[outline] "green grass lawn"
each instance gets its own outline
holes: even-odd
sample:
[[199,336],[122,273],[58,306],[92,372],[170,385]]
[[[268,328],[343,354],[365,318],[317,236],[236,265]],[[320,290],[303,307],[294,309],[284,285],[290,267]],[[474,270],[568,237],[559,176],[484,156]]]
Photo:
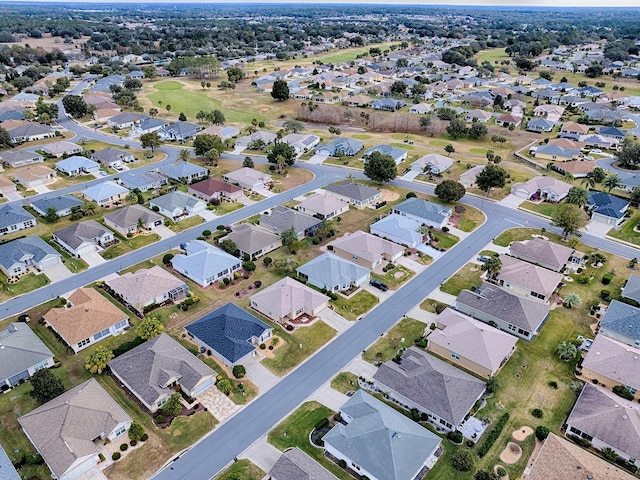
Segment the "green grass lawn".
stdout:
[[139,235],[132,238],[125,238],[116,233],[116,237],[119,237],[120,242],[107,248],[101,255],[107,260],[112,259],[156,242],[162,238],[157,234],[153,233],[148,235]]
[[88,268],[88,264],[82,259],[73,257],[63,250],[52,240],[52,234],[48,234],[41,237],[41,238],[54,248],[57,252],[61,254],[62,260],[66,267],[73,273],[77,273],[84,270]]
[[631,243],[636,245],[640,245],[640,233],[633,230],[640,222],[640,213],[637,213],[629,219],[624,222],[622,226],[617,230],[612,229],[608,233],[609,236]]
[[11,284],[7,283],[7,278],[4,273],[0,272],[0,301],[5,301],[9,299],[37,289],[49,284],[50,282],[46,275],[42,273],[37,275],[33,273],[29,273],[21,277],[19,281]]
[[395,263],[396,267],[382,274],[371,273],[371,278],[380,280],[392,289],[395,289],[414,276],[415,274],[414,272],[403,266]]
[[268,441],[277,448],[283,451],[292,447],[298,447],[317,461],[335,475],[342,480],[352,480],[351,476],[327,459],[324,455],[322,449],[314,446],[310,443],[309,436],[311,432],[315,427],[316,423],[324,418],[328,418],[333,413],[328,407],[324,406],[319,403],[312,401],[304,404],[294,412],[268,434]]
[[378,303],[378,299],[371,293],[365,290],[361,290],[352,297],[347,299],[339,294],[337,300],[331,300],[330,302],[334,307],[336,312],[346,319],[351,321],[356,320],[361,316],[369,311]]
[[335,377],[331,380],[331,387],[336,390],[342,393],[346,393],[350,391],[355,391],[359,389],[358,380],[357,376],[350,372],[341,372]]
[[528,201],[524,201],[520,206],[521,209],[531,211],[546,217],[551,217],[557,210],[560,204],[556,204],[547,202],[536,203]]
[[[495,238],[493,242],[496,245],[506,247],[510,245],[514,241],[519,241],[532,239],[533,234],[541,235],[541,230],[528,228],[514,228],[505,231]],[[561,242],[561,236],[545,231],[544,235],[554,242]]]
[[436,308],[440,307],[441,309],[447,306],[449,306],[445,304],[436,300],[428,298],[426,298],[420,305],[421,309],[431,313],[437,313]]
[[224,201],[217,206],[212,210],[215,215],[221,216],[225,215],[239,209],[243,207],[243,204],[236,202],[228,202]]
[[361,158],[353,157],[343,157],[339,158],[331,157],[325,160],[323,164],[348,167],[357,169],[362,170],[364,169],[364,162]]
[[178,222],[174,222],[169,228],[173,231],[178,233],[204,223],[204,219],[197,215],[193,216],[185,219]]
[[482,271],[479,265],[472,263],[468,263],[446,281],[443,284],[440,288],[443,292],[457,296],[462,290],[471,288],[475,286],[479,286],[483,283],[480,278]]
[[260,480],[265,476],[265,472],[263,471],[249,460],[247,459],[240,459],[215,477],[216,480]]
[[438,248],[443,248],[446,250],[454,246],[459,241],[458,237],[450,233],[437,230],[433,229],[435,230],[431,230],[431,234],[435,237],[436,244],[434,245]]
[[379,340],[362,354],[362,358],[369,363],[389,361],[397,355],[399,349],[413,346],[416,338],[423,336],[426,325],[422,322],[409,318],[403,318]]

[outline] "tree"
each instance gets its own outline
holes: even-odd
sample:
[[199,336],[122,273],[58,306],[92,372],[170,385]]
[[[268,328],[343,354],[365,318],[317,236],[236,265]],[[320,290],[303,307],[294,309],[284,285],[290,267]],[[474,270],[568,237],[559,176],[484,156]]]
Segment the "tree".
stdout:
[[570,342],[562,341],[556,348],[555,352],[561,360],[567,362],[575,358],[578,352],[576,346]]
[[622,181],[621,177],[614,173],[610,173],[612,174],[607,175],[603,181],[602,182],[602,186],[607,189],[610,193],[612,189],[621,187],[622,185]]
[[341,134],[341,129],[334,126],[329,126],[328,128],[328,132],[333,136],[337,136]]
[[282,157],[286,165],[290,166],[294,165],[296,159],[296,155],[295,148],[287,143],[281,142],[275,142],[269,149],[267,155],[267,159],[269,163],[273,163],[278,164],[277,157]]
[[440,200],[447,202],[452,202],[460,200],[464,196],[466,192],[465,187],[460,183],[456,181],[452,180],[444,180],[436,186],[435,193]]
[[467,130],[465,122],[462,120],[457,118],[453,118],[450,122],[446,129],[447,132],[454,140],[466,134]]
[[211,119],[213,124],[218,125],[224,125],[226,121],[225,115],[224,115],[222,111],[221,111],[217,109],[212,112],[212,116]]
[[555,212],[553,213],[551,221],[552,226],[558,227],[563,230],[563,238],[566,238],[571,235],[580,236],[580,229],[584,227],[588,223],[588,219],[585,213],[578,206],[570,204],[561,204]]
[[192,153],[191,149],[185,148],[183,148],[179,150],[178,155],[178,159],[183,161],[186,162],[192,158]]
[[0,127],[0,147],[7,148],[12,148],[13,146],[10,135],[6,129],[2,127]]
[[548,428],[544,426],[541,425],[536,427],[535,431],[535,435],[536,437],[539,441],[543,441],[548,437],[549,433],[550,433]]
[[220,248],[227,253],[233,256],[238,257],[239,257],[240,253],[240,251],[236,244],[233,240],[229,239],[226,239],[219,243]]
[[174,256],[172,253],[168,253],[164,255],[162,259],[162,263],[165,265],[169,265],[171,264],[171,260],[175,257]]
[[234,376],[234,377],[239,379],[244,377],[246,374],[246,370],[244,366],[242,365],[235,365],[233,368],[232,372]]
[[447,144],[444,148],[445,152],[449,155],[453,153],[455,153],[455,149],[453,145],[451,144]]
[[182,410],[183,406],[181,402],[181,394],[177,392],[172,394],[166,402],[162,406],[162,410],[165,415],[171,416],[175,416],[179,414]]
[[139,423],[134,421],[131,424],[128,431],[128,436],[130,440],[135,441],[140,441],[145,432],[144,427],[140,424]]
[[294,246],[297,241],[297,236],[295,231],[293,227],[285,230],[281,232],[280,236],[282,245],[290,249],[291,251],[291,247]]
[[47,208],[46,213],[44,217],[44,220],[48,223],[54,223],[58,221],[60,217],[59,216],[55,207],[51,206]]
[[630,193],[630,202],[637,207],[640,205],[640,187],[635,187]]
[[300,122],[296,120],[288,120],[283,123],[283,127],[286,132],[298,133],[304,129],[304,125]]
[[621,166],[627,168],[636,169],[640,163],[640,142],[623,142],[621,150],[617,153],[617,158]]
[[144,340],[148,340],[155,337],[159,335],[163,332],[164,328],[163,324],[161,322],[159,315],[152,313],[148,315],[138,324],[137,329],[138,336],[139,336]]
[[243,161],[243,167],[252,168],[254,168],[255,165],[253,160],[250,156],[246,156]]
[[585,189],[578,187],[573,186],[569,191],[566,198],[567,203],[575,205],[579,207],[583,207],[587,205],[588,199],[588,193]]
[[204,156],[205,160],[205,164],[208,165],[216,166],[217,165],[220,158],[220,153],[217,149],[213,148],[206,152]]
[[592,62],[585,70],[585,75],[586,75],[591,78],[595,78],[601,76],[603,73],[603,65],[597,62]]
[[604,169],[600,167],[599,167],[594,168],[587,176],[594,179],[596,183],[602,183],[605,178],[606,178],[607,174],[607,173]]
[[145,133],[140,136],[140,141],[144,149],[149,148],[152,153],[161,146],[162,142],[160,137],[157,132],[153,132],[149,133]]
[[487,272],[487,277],[493,279],[498,275],[502,268],[502,262],[498,256],[490,256],[482,265],[482,270]]
[[405,96],[406,94],[407,88],[408,88],[406,83],[402,81],[396,81],[391,85],[390,90],[392,95],[399,96]]
[[168,113],[170,113],[172,109],[172,106],[169,104],[168,103],[165,107],[165,109],[166,109]]
[[460,448],[452,455],[451,462],[453,467],[457,470],[464,472],[470,471],[474,468],[475,464],[475,455],[467,448]]
[[99,207],[95,201],[87,200],[82,203],[81,209],[85,216],[94,214],[98,211]]
[[99,346],[90,356],[86,358],[85,368],[89,371],[94,374],[101,374],[108,364],[114,357],[113,351],[103,346]]
[[483,124],[479,122],[473,122],[471,126],[468,130],[468,134],[470,138],[475,139],[479,139],[484,137],[487,135],[488,131],[487,127]]
[[577,308],[582,302],[582,301],[578,294],[574,292],[570,292],[565,296],[563,300],[563,304],[566,308],[573,309]]
[[197,135],[193,141],[194,152],[196,156],[201,157],[205,155],[209,151],[212,149],[216,149],[219,153],[220,152],[224,151],[224,144],[219,136],[208,134],[201,134]]
[[32,386],[30,394],[41,405],[61,395],[65,390],[61,381],[55,376],[51,370],[47,369],[43,369],[36,372],[29,380]]
[[227,395],[232,391],[233,387],[233,386],[230,380],[226,379],[221,379],[223,380],[218,381],[217,386],[218,390]]
[[591,263],[596,266],[600,266],[605,264],[607,261],[607,257],[603,254],[599,252],[595,252],[590,255],[590,257]]
[[129,204],[133,204],[137,203],[138,199],[138,194],[133,191],[129,191],[125,198],[125,202]]
[[432,125],[433,121],[431,116],[429,115],[425,115],[420,118],[419,124],[421,129],[425,130],[429,129]]
[[66,112],[73,117],[77,118],[82,117],[86,115],[90,112],[90,108],[82,97],[77,95],[67,95],[62,99],[62,103]]
[[230,82],[236,83],[243,79],[245,76],[243,70],[237,67],[232,67],[227,70],[227,77]]
[[279,101],[285,101],[289,99],[290,93],[289,88],[287,84],[284,80],[276,80],[273,84],[271,93],[271,97]]
[[477,176],[475,182],[479,189],[485,193],[488,196],[492,188],[501,188],[505,186],[507,173],[504,169],[494,164],[487,164]]
[[502,110],[504,107],[504,98],[503,96],[498,94],[494,99],[493,104],[494,108],[497,110]]
[[378,183],[384,183],[393,180],[397,175],[397,167],[393,158],[389,155],[385,155],[377,151],[369,155],[364,166],[364,174],[372,180]]
[[186,122],[187,120],[187,119],[186,115],[182,112],[181,111],[178,117],[178,120],[181,121]]

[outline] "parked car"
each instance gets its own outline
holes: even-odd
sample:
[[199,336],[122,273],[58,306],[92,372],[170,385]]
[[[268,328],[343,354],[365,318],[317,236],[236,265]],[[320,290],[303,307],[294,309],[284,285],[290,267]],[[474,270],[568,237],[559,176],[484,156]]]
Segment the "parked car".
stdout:
[[593,149],[589,152],[591,153],[595,153],[597,154],[602,153],[602,150],[600,149]]
[[388,286],[379,280],[375,279],[371,279],[369,284],[380,290],[384,292],[385,292],[388,290]]

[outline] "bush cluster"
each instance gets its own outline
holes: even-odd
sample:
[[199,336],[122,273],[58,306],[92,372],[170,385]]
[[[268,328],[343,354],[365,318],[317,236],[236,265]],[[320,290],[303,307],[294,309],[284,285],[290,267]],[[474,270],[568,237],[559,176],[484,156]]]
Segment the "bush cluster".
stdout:
[[477,453],[480,458],[484,457],[491,447],[499,437],[504,427],[509,419],[509,413],[507,412],[501,416],[499,420],[489,433],[482,444],[480,446]]
[[126,443],[124,443],[119,446],[119,449],[124,452],[125,451],[128,449],[128,444]]
[[319,430],[323,428],[327,425],[329,424],[329,422],[328,418],[325,417],[317,421],[315,425],[315,429],[318,430]]
[[121,457],[121,453],[119,452],[114,452],[112,455],[112,460],[116,461],[120,459]]
[[604,285],[608,285],[611,281],[613,278],[614,277],[610,274],[604,274],[602,278],[602,284]]
[[536,408],[531,411],[531,415],[536,418],[542,418],[543,416],[543,412],[541,409],[537,408]]

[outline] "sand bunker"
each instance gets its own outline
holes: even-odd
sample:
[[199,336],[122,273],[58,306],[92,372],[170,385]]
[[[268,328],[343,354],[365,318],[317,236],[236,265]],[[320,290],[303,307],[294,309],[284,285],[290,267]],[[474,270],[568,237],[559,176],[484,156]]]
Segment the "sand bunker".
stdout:
[[[498,464],[494,466],[494,470],[493,468],[495,474],[498,475],[498,469],[503,466],[500,465]],[[508,474],[500,478],[502,479],[500,480],[509,480],[509,476]]]
[[259,109],[260,112],[266,112],[271,110],[271,108],[267,106],[261,106]]
[[499,457],[501,461],[509,465],[514,464],[521,458],[522,454],[522,450],[519,444],[513,442],[509,442],[506,447],[501,453]]
[[521,442],[534,433],[534,430],[530,427],[526,426],[522,426],[520,429],[516,430],[513,431],[512,436],[516,441]]

